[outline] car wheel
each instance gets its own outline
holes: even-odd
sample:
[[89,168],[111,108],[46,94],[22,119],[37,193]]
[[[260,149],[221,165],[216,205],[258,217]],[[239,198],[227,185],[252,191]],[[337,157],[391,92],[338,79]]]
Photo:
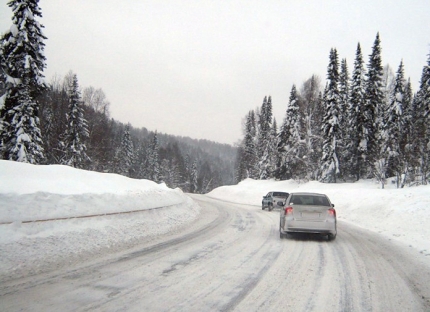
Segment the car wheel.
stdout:
[[273,209],[273,205],[271,204],[269,204],[268,209],[270,211],[274,210]]
[[262,206],[262,210],[266,209],[265,208],[263,204]]
[[327,237],[328,241],[331,241],[335,239],[336,238],[336,234],[328,234]]

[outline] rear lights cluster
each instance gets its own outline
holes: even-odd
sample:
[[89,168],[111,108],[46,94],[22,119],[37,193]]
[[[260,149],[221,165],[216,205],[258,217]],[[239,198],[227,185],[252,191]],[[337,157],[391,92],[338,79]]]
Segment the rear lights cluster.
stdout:
[[285,215],[290,214],[294,213],[293,212],[293,207],[289,206],[285,208]]
[[334,216],[336,216],[336,212],[334,208],[330,208],[329,210],[328,208],[328,214]]

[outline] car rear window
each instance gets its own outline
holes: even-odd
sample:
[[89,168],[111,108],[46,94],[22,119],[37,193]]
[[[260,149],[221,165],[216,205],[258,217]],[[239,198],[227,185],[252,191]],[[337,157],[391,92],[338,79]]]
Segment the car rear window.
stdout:
[[275,192],[274,191],[273,196],[280,197],[288,197],[289,193],[283,192]]
[[324,196],[308,195],[293,195],[290,200],[290,203],[301,205],[315,205],[330,206],[328,199]]

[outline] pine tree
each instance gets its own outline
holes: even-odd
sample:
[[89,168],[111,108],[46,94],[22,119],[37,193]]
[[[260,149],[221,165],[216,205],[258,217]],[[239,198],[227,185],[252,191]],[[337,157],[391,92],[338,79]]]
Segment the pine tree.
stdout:
[[339,104],[340,98],[338,86],[339,82],[339,67],[337,51],[336,49],[331,49],[327,75],[328,83],[326,90],[324,105],[325,105],[325,112],[323,120],[322,130],[324,138],[322,160],[322,170],[321,181],[332,183],[337,181],[337,177],[340,173],[340,167],[338,154],[339,124]]
[[190,175],[191,175],[191,193],[198,193],[198,178],[197,163],[195,160],[192,164]]
[[414,142],[413,133],[413,128],[412,124],[414,119],[412,119],[413,111],[413,97],[412,86],[409,78],[405,86],[403,102],[403,118],[404,130],[402,133],[402,141],[400,142],[400,146],[403,156],[403,162],[408,166],[404,168],[405,170],[405,178],[402,182],[401,187],[404,187],[404,183],[406,182],[406,175],[409,175],[408,180],[413,181],[415,178],[414,169],[415,165],[415,156],[413,152],[413,140]]
[[237,148],[236,158],[235,165],[235,182],[238,183],[243,180],[247,178],[247,174],[244,157],[244,149],[243,144],[240,144]]
[[264,98],[259,118],[258,125],[258,139],[257,143],[258,157],[258,167],[259,171],[258,176],[259,179],[267,179],[271,177],[270,167],[271,157],[270,152],[271,148],[270,145],[272,142],[271,138],[272,124],[272,107],[271,96]]
[[255,145],[256,137],[256,126],[255,113],[252,109],[248,114],[246,121],[245,130],[245,137],[243,143],[243,154],[242,161],[244,164],[244,169],[247,175],[243,178],[254,178],[254,179],[258,178],[257,163],[256,143]]
[[157,183],[161,182],[160,181],[160,168],[158,151],[159,147],[157,132],[155,132],[151,141],[148,152],[147,153],[147,163],[148,179],[149,179]]
[[384,142],[383,146],[385,150],[382,152],[387,154],[384,158],[388,160],[387,167],[397,178],[397,185],[399,186],[401,176],[404,171],[404,166],[408,166],[404,162],[404,148],[400,147],[404,140],[403,135],[407,129],[406,129],[403,117],[403,106],[405,92],[404,88],[406,83],[404,76],[404,69],[403,62],[401,62],[398,69],[395,82],[395,86],[391,98],[390,104],[387,110],[382,130],[382,135],[384,138]]
[[275,178],[277,159],[278,159],[277,152],[277,148],[278,128],[276,118],[273,118],[272,129],[271,129],[269,145],[269,151],[270,161],[269,166],[270,178]]
[[117,173],[130,177],[133,173],[132,170],[135,159],[134,147],[131,139],[130,132],[130,124],[127,124],[124,131],[120,146],[117,152],[116,158],[117,166]]
[[277,148],[279,160],[278,159],[277,176],[280,179],[285,179],[298,178],[300,173],[303,168],[302,158],[303,154],[303,142],[301,138],[301,123],[299,109],[299,101],[296,86],[293,85],[290,93],[289,102],[286,112],[286,115],[278,137],[278,144]]
[[347,62],[346,59],[342,59],[340,68],[341,68],[339,79],[339,114],[338,119],[339,126],[338,147],[339,151],[338,155],[339,159],[340,171],[344,179],[348,178],[349,172],[349,168],[347,162],[350,156],[348,153],[347,146],[349,139],[349,128],[347,125],[348,121],[347,117],[347,113],[349,105],[350,91],[350,81]]
[[323,111],[320,86],[320,79],[314,75],[306,81],[305,81],[301,90],[301,94],[300,117],[302,121],[301,130],[301,135],[300,135],[304,142],[304,158],[306,166],[305,170],[303,172],[303,177],[309,180],[317,178],[319,174],[322,145],[321,130]]
[[348,168],[347,175],[354,176],[357,181],[361,178],[363,171],[363,167],[362,158],[360,154],[359,147],[362,129],[364,128],[364,121],[362,112],[365,102],[365,72],[363,59],[360,44],[358,43],[355,57],[354,68],[351,79],[351,91],[349,104],[346,110],[347,114],[347,121],[346,125],[348,135],[346,141],[345,167]]
[[419,159],[418,161],[422,184],[427,184],[430,171],[430,52],[428,55],[427,64],[423,67],[419,91],[418,91],[414,101],[416,110],[416,120],[414,124],[415,134],[417,138],[416,146],[419,152]]
[[47,38],[41,33],[42,26],[36,21],[36,17],[42,16],[37,0],[12,0],[7,4],[13,10],[12,28],[0,38],[0,59],[1,73],[0,77],[5,88],[5,92],[0,102],[0,142],[2,158],[12,160],[37,164],[44,159],[43,143],[39,126],[39,107],[38,98],[46,86],[43,82],[43,71],[45,67],[44,45],[43,40]]
[[68,93],[69,101],[69,111],[66,117],[67,121],[66,130],[63,136],[60,148],[64,153],[60,163],[77,168],[83,168],[86,162],[89,162],[90,160],[86,153],[86,148],[85,141],[89,136],[87,120],[84,117],[83,107],[83,102],[81,101],[77,76],[73,75],[72,79],[69,83]]
[[[379,33],[378,33],[374,42],[368,65],[367,74],[365,98],[364,106],[361,112],[361,129],[359,129],[360,139],[359,147],[364,167],[366,171],[364,178],[370,178],[374,169],[375,164],[381,160],[379,147],[381,144],[377,142],[378,138],[378,133],[383,113],[384,95],[382,89],[382,82],[383,70],[381,56],[381,51]],[[380,164],[379,168],[383,168],[382,164]],[[378,168],[376,172],[380,172]]]

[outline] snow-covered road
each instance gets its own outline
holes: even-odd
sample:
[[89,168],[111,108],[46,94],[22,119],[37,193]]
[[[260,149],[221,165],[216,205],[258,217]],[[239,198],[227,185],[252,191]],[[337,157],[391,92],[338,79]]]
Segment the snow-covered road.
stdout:
[[376,234],[340,221],[338,225],[338,238],[332,242],[327,242],[324,238],[301,236],[280,240],[278,231],[279,211],[266,212],[254,206],[221,202],[204,196],[192,195],[193,199],[199,203],[202,211],[196,221],[172,232],[168,232],[128,250],[87,261],[46,273],[8,281],[0,285],[0,310],[5,311],[85,311],[89,310],[118,311],[430,311],[430,267],[403,245],[387,240]]

